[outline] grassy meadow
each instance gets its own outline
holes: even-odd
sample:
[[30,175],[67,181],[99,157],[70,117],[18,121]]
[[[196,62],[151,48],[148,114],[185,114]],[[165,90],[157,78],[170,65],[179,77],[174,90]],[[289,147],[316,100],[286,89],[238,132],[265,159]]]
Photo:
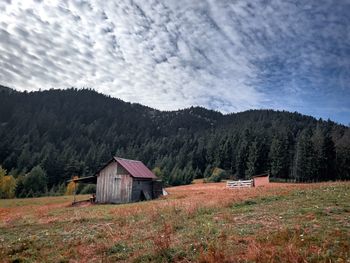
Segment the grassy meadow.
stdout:
[[[272,183],[267,187],[231,190],[225,188],[225,183],[210,184],[196,183],[191,185],[168,188],[169,195],[153,201],[121,205],[83,205],[76,207],[71,206],[72,196],[0,200],[0,259],[4,262],[350,262],[350,183],[291,184]],[[82,200],[88,196],[77,196]]]

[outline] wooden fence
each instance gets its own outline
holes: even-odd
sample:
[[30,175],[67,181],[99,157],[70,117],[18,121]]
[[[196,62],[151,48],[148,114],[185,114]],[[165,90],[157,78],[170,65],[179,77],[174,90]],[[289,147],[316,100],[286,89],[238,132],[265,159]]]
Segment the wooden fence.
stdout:
[[226,187],[231,189],[234,188],[238,188],[253,187],[253,180],[241,180],[237,181],[227,181]]

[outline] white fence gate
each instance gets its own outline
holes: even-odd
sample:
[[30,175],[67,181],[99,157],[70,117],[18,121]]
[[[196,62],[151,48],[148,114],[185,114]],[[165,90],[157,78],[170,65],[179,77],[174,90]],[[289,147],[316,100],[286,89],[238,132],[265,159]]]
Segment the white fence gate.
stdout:
[[234,188],[238,188],[253,187],[253,180],[241,180],[237,181],[227,181],[226,187],[231,189]]

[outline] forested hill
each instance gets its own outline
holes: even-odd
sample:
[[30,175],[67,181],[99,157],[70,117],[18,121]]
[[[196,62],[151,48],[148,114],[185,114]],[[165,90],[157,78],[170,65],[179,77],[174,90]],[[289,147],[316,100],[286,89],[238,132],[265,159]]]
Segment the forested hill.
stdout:
[[166,112],[112,98],[90,90],[55,90],[32,92],[15,92],[3,87],[0,90],[0,164],[12,174],[16,176],[23,175],[39,164],[48,176],[48,189],[75,175],[82,176],[92,174],[113,155],[141,160],[152,168],[158,167],[157,171],[169,185],[188,183],[195,177],[209,176],[214,166],[226,170],[227,174],[240,178],[248,178],[253,175],[269,170],[274,177],[304,181],[313,181],[343,179],[350,179],[350,129],[330,121],[322,121],[296,113],[282,112],[270,110],[252,110],[240,113],[224,115],[218,112],[199,107],[193,107],[182,110]]

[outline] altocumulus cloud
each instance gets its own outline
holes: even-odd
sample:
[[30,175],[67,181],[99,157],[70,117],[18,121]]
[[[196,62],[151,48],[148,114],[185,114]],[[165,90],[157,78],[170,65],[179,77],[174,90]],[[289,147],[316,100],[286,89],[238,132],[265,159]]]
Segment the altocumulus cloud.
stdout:
[[299,110],[305,113],[327,117],[327,112],[341,112],[350,113],[349,99],[350,37],[349,1],[284,1],[280,0],[264,1],[198,1],[176,0],[100,1],[96,0],[80,1],[71,0],[53,1],[25,1],[8,0],[0,2],[0,83],[23,90],[76,87],[91,87],[101,92],[112,96],[166,110],[181,108],[193,105],[201,105],[226,112],[237,111],[253,108],[272,108],[292,110]]

